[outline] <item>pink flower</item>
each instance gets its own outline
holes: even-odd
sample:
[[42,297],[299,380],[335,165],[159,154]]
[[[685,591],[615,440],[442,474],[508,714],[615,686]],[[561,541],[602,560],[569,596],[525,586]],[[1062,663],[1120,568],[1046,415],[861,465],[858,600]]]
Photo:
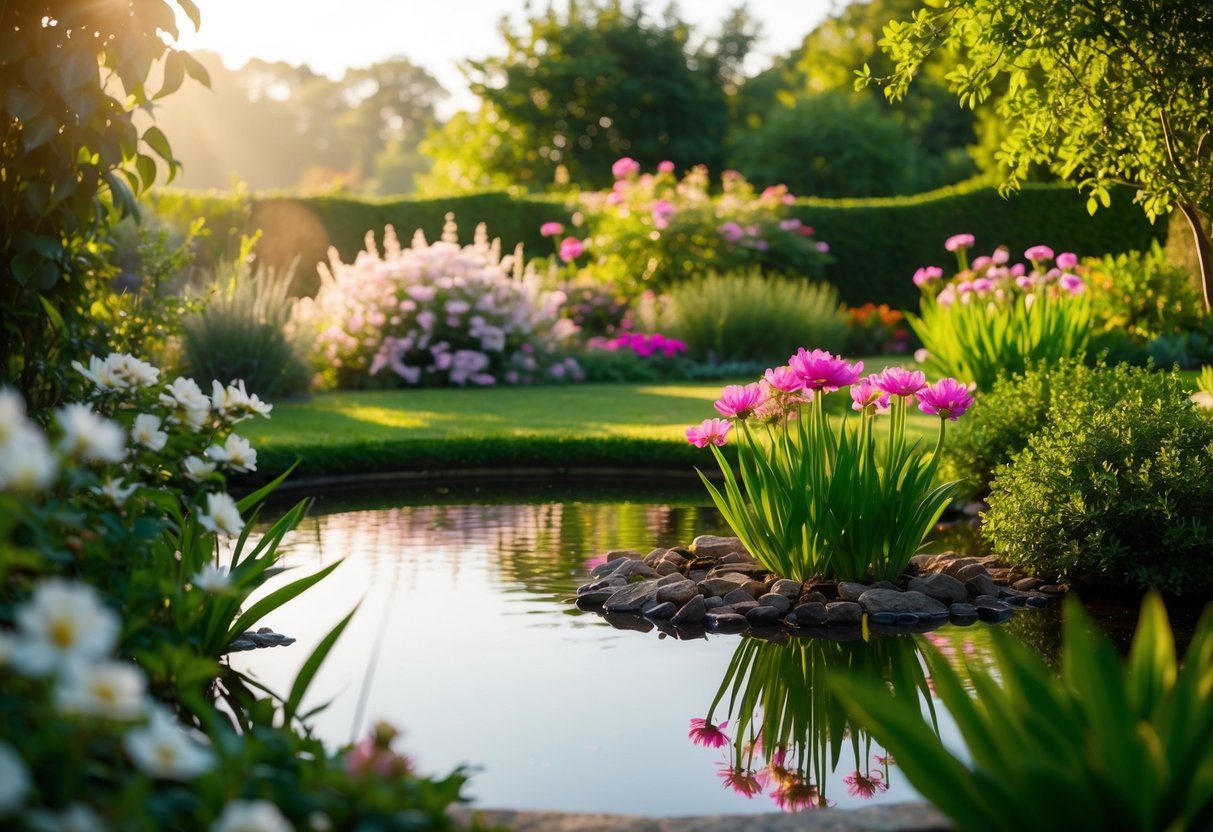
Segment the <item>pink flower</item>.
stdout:
[[810,389],[830,392],[854,383],[859,377],[863,368],[863,362],[857,362],[852,365],[847,365],[844,360],[820,349],[809,352],[802,348],[789,359],[789,367],[804,380],[804,386]]
[[[729,737],[722,732],[727,725],[727,721],[721,723],[717,726],[702,718],[691,718],[690,723],[690,729],[688,735],[696,745],[700,746],[718,748],[722,747],[730,741]],[[720,422],[722,420],[708,420]],[[727,426],[728,423],[721,422]]]
[[583,254],[584,250],[584,246],[582,241],[573,237],[567,237],[560,243],[559,250],[559,257],[565,262],[571,262]]
[[940,267],[934,266],[920,267],[915,273],[912,278],[915,285],[920,288],[936,280],[942,279],[943,275],[943,271]]
[[980,273],[990,267],[993,262],[991,257],[982,255],[978,257],[972,262],[971,267],[972,271]]
[[542,224],[540,228],[540,234],[544,237],[551,237],[559,235],[564,231],[564,226],[560,222],[550,221]]
[[744,386],[736,385],[730,385],[723,388],[721,397],[714,405],[715,409],[724,416],[728,418],[747,419],[761,404],[764,397],[760,387],[756,382]]
[[803,781],[799,776],[780,783],[770,794],[776,804],[784,812],[795,812],[808,809],[823,808],[829,805],[815,784]]
[[384,779],[405,777],[410,771],[411,767],[407,759],[391,750],[390,745],[398,734],[397,730],[389,724],[381,722],[377,724],[370,734],[355,744],[346,754],[345,761],[347,772],[354,777],[363,777],[376,776]]
[[1008,249],[1000,246],[999,248],[994,251],[991,257],[992,262],[997,265],[1005,265],[1009,260],[1010,255]]
[[752,798],[763,790],[763,783],[752,773],[742,770],[722,767],[717,775],[722,779],[724,788],[731,789],[734,793],[747,798]]
[[1049,260],[1053,259],[1054,253],[1050,247],[1045,245],[1039,245],[1028,248],[1024,253],[1024,257],[1029,260],[1035,262]]
[[828,253],[830,250],[829,244],[823,241],[819,241],[816,245],[817,251],[823,254]]
[[727,242],[734,243],[741,239],[745,233],[741,226],[735,222],[730,221],[723,224],[716,230]]
[[880,375],[872,377],[876,386],[880,389],[890,394],[906,397],[913,396],[926,385],[925,374],[921,371],[911,371],[895,366],[889,366]]
[[793,393],[803,389],[805,385],[804,380],[788,366],[767,369],[764,373],[764,380],[774,389],[783,393]]
[[669,160],[664,160],[658,164],[657,169],[658,173],[673,173],[675,170],[675,163]]
[[878,792],[887,791],[888,787],[883,781],[883,774],[879,771],[870,771],[866,777],[857,770],[843,778],[845,782],[849,795],[863,799],[870,799]]
[[732,426],[730,422],[719,418],[704,420],[700,426],[688,428],[685,433],[688,441],[697,447],[702,448],[710,444],[724,446],[727,442],[727,435]]
[[659,230],[668,227],[670,219],[675,215],[675,206],[667,200],[663,199],[658,199],[651,204],[650,209],[654,224]]
[[629,157],[622,157],[614,162],[612,166],[612,174],[617,179],[621,179],[640,172],[640,163]]
[[967,249],[973,246],[975,239],[974,235],[966,233],[950,236],[945,242],[944,246],[947,251],[954,252],[960,249]]
[[803,224],[801,220],[793,217],[781,220],[778,225],[781,230],[788,231],[797,231],[803,227]]
[[1055,262],[1057,267],[1063,270],[1073,269],[1078,263],[1078,259],[1077,255],[1071,252],[1062,252],[1056,256]]
[[1066,273],[1061,276],[1059,283],[1061,287],[1071,294],[1081,294],[1085,289],[1085,283],[1082,278],[1074,274]]
[[941,419],[948,419],[955,421],[971,406],[973,399],[966,386],[952,378],[944,378],[931,385],[926,387],[916,393],[920,411],[929,414],[939,415]]
[[883,412],[888,409],[890,401],[889,394],[877,386],[877,375],[870,375],[851,386],[850,391],[853,402],[852,408],[857,411],[861,411],[870,406],[874,406],[877,412]]

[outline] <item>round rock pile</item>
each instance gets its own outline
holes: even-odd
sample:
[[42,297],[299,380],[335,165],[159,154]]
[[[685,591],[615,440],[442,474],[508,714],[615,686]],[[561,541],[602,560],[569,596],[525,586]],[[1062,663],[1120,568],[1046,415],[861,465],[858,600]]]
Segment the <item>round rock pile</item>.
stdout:
[[670,623],[677,629],[735,632],[780,628],[837,630],[840,634],[861,628],[865,615],[873,627],[898,630],[922,630],[945,623],[1003,622],[1019,608],[1047,606],[1067,588],[1014,572],[994,556],[966,557],[954,552],[914,558],[898,584],[883,580],[871,584],[812,580],[802,582],[777,576],[755,561],[737,538],[702,535],[685,548],[655,549],[646,556],[635,550],[611,551],[591,572],[591,581],[577,589],[576,605],[582,609],[600,611],[616,626],[630,627],[637,617],[653,623]]

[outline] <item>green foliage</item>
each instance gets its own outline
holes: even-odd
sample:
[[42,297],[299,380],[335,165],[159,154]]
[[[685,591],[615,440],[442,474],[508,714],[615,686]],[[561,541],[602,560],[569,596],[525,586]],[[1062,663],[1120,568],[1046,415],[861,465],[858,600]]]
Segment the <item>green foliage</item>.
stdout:
[[178,359],[182,373],[188,376],[226,380],[243,379],[248,389],[260,396],[274,398],[300,393],[308,388],[310,373],[294,333],[288,327],[295,301],[289,294],[293,278],[292,270],[279,271],[264,267],[253,268],[246,256],[219,267],[200,300],[201,308],[182,321]]
[[1077,371],[1082,383],[1071,385],[1050,379],[1048,418],[1010,465],[995,472],[982,534],[1002,558],[1032,574],[1110,590],[1154,587],[1173,593],[1203,593],[1213,587],[1213,528],[1209,524],[1208,508],[1213,500],[1213,422],[1193,405],[1188,387],[1178,376],[1123,366],[1110,370]]
[[691,356],[701,360],[719,362],[741,361],[762,363],[770,366],[796,351],[801,344],[811,342],[828,351],[840,351],[846,338],[846,317],[839,304],[836,290],[830,284],[770,276],[753,271],[725,275],[713,273],[676,284],[671,290],[669,304],[660,316],[662,327],[689,346]]
[[1182,664],[1177,661],[1174,641],[1162,601],[1154,594],[1146,596],[1128,659],[1124,661],[1072,598],[1067,600],[1060,676],[1005,632],[991,631],[996,659],[993,670],[966,658],[964,670],[954,668],[939,651],[927,650],[927,662],[936,693],[955,721],[967,749],[967,763],[945,746],[937,733],[923,721],[918,701],[900,700],[878,687],[859,684],[839,673],[831,679],[836,692],[847,699],[861,723],[896,757],[898,765],[913,785],[961,829],[1011,830],[1096,828],[1153,831],[1207,828],[1213,813],[1213,715],[1206,705],[1213,668],[1213,616],[1205,613]]
[[1085,260],[1091,292],[1092,316],[1096,331],[1122,333],[1139,344],[1161,336],[1200,328],[1205,316],[1204,304],[1187,271],[1168,262],[1160,246],[1155,242],[1147,253],[1135,251]]
[[[191,227],[200,221],[207,232],[192,239],[194,263],[199,269],[214,269],[224,262],[229,262],[238,257],[244,238],[253,235],[257,230],[250,225],[254,200],[246,185],[236,182],[229,190],[202,192],[159,187],[142,196],[141,210],[151,215],[149,219],[182,235],[186,235]],[[281,266],[291,263],[289,257]]]
[[[87,296],[103,268],[103,241],[112,213],[136,214],[135,195],[151,186],[163,164],[171,177],[177,165],[165,134],[154,125],[141,129],[134,123],[137,111],[153,112],[153,101],[176,92],[187,76],[206,83],[206,71],[191,56],[168,45],[178,37],[176,6],[198,27],[198,8],[189,0],[137,0],[120,4],[76,4],[53,0],[6,5],[0,36],[0,85],[5,116],[0,138],[4,161],[0,187],[0,309],[0,373],[16,381],[36,410],[58,399],[56,364],[60,348],[87,332]],[[163,79],[157,90],[147,86],[153,63],[161,60]]]
[[614,159],[628,154],[650,167],[667,158],[683,168],[700,163],[720,168],[729,112],[724,84],[734,81],[752,38],[743,14],[727,22],[720,36],[692,49],[691,28],[670,9],[661,21],[649,21],[639,7],[625,8],[621,0],[570,0],[563,15],[552,5],[529,20],[521,33],[502,25],[507,54],[466,64],[473,90],[484,102],[476,118],[454,122],[428,142],[436,162],[430,178],[451,186],[496,187],[501,178],[537,191],[570,181],[590,188],[610,184],[608,171]]

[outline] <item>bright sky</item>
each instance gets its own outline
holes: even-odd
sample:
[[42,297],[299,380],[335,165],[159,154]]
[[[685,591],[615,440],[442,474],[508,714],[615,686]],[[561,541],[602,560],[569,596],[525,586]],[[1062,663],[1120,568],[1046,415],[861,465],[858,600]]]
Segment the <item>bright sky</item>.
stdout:
[[[308,65],[315,71],[339,78],[347,67],[363,67],[394,56],[402,56],[427,69],[452,95],[443,114],[475,105],[456,64],[465,59],[501,54],[505,48],[497,30],[498,22],[507,15],[517,30],[526,19],[524,0],[265,0],[198,0],[202,18],[201,31],[195,35],[191,24],[183,18],[181,46],[188,49],[205,49],[220,54],[229,68],[236,68],[252,57]],[[715,32],[732,9],[744,2],[753,18],[761,23],[763,38],[756,46],[750,67],[755,70],[767,67],[772,57],[791,51],[830,10],[831,0],[686,0],[680,6],[680,17],[694,25],[699,35]],[[641,5],[651,16],[659,16],[668,0],[641,0]],[[531,7],[546,10],[546,3],[537,1]],[[564,0],[557,0],[556,8],[564,9]]]

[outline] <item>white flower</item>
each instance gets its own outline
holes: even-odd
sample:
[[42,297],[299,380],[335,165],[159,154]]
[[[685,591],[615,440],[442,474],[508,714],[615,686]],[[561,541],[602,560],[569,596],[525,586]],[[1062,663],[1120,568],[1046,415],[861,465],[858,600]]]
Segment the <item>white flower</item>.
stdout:
[[188,735],[186,730],[173,715],[160,706],[151,708],[148,725],[130,730],[124,738],[124,745],[128,754],[139,769],[150,776],[163,779],[188,780],[210,770],[214,763],[211,752]]
[[216,471],[216,464],[213,462],[207,462],[199,457],[194,455],[190,455],[185,458],[182,463],[185,476],[189,479],[196,482],[200,482],[206,479]]
[[[35,492],[46,489],[53,481],[58,468],[58,462],[51,450],[44,434],[31,425],[19,425],[8,428],[8,441],[0,441],[0,491]],[[0,423],[0,434],[4,433],[5,427]]]
[[113,370],[108,360],[103,360],[95,356],[90,356],[88,370],[78,361],[73,360],[70,365],[91,382],[96,387],[103,390],[111,390],[122,389],[123,383],[114,375]]
[[234,472],[247,472],[256,470],[257,453],[246,440],[233,433],[226,438],[224,446],[212,445],[207,450],[207,456],[216,462],[224,464]]
[[134,387],[146,387],[157,383],[160,370],[128,354],[112,353],[103,360],[95,356],[90,356],[88,370],[77,361],[72,361],[71,366],[92,382],[100,390],[123,390]]
[[1198,407],[1207,408],[1213,408],[1213,394],[1203,391],[1198,391],[1191,395],[1191,399]]
[[30,600],[17,609],[15,616],[20,638],[13,653],[13,664],[27,674],[43,675],[74,660],[89,661],[107,656],[115,646],[120,629],[120,621],[115,613],[103,605],[97,592],[90,586],[57,579],[50,579],[39,584]]
[[185,425],[195,432],[202,427],[210,413],[210,399],[206,397],[193,379],[178,377],[169,385],[165,387],[166,393],[160,393],[159,402],[171,412],[168,418],[171,423]]
[[6,444],[14,434],[25,428],[30,424],[25,417],[25,406],[22,396],[9,388],[0,387],[0,445]]
[[146,679],[138,667],[126,662],[105,661],[89,663],[72,662],[67,665],[55,688],[55,705],[61,712],[93,715],[118,720],[128,720],[140,717],[146,710]]
[[30,827],[38,832],[103,832],[107,828],[102,820],[92,808],[82,803],[71,803],[61,812],[38,811],[30,813],[28,820]]
[[221,815],[211,827],[210,832],[293,832],[294,827],[281,813],[275,805],[265,800],[233,801],[225,806]]
[[64,432],[59,447],[65,455],[77,457],[87,462],[120,462],[126,455],[125,434],[117,423],[95,414],[87,404],[76,403],[67,405],[56,412],[55,419]]
[[128,486],[124,486],[121,478],[108,478],[102,486],[90,488],[92,492],[107,498],[117,507],[122,507],[130,496],[140,487],[140,483],[136,482]]
[[211,404],[216,413],[220,414],[227,422],[233,424],[250,417],[255,414],[268,417],[273,407],[263,402],[254,394],[248,394],[243,379],[226,386],[217,380],[213,380]]
[[212,594],[217,594],[221,593],[231,586],[231,575],[228,568],[214,565],[210,562],[202,565],[201,571],[190,579],[190,583],[196,588]]
[[0,815],[11,814],[20,807],[31,785],[28,771],[21,759],[9,745],[0,741]]
[[135,419],[131,432],[131,439],[136,443],[154,451],[159,451],[163,449],[167,441],[168,435],[165,431],[160,430],[161,424],[160,417],[150,414],[139,414]]
[[206,512],[199,516],[198,521],[200,526],[209,531],[231,535],[239,534],[244,524],[235,500],[226,493],[221,492],[207,494],[207,503]]

